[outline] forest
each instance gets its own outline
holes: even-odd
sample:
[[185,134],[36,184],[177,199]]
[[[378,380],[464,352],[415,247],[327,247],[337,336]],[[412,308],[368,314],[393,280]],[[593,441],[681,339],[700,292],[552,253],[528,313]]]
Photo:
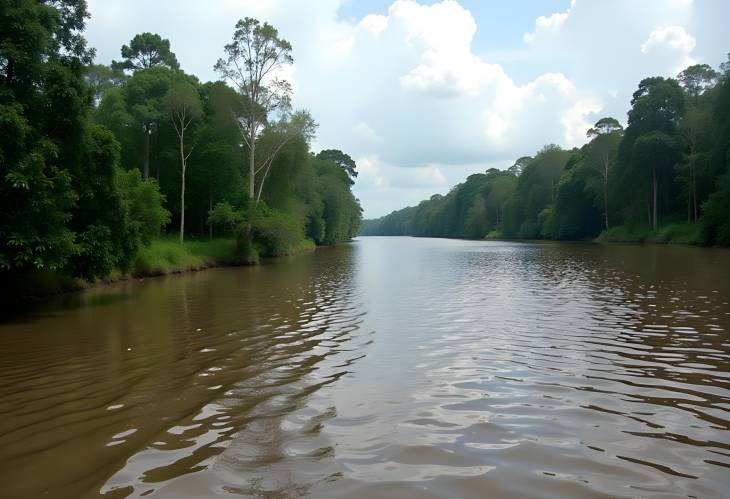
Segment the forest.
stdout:
[[94,63],[95,50],[87,45],[83,31],[89,15],[85,1],[70,0],[52,1],[21,0],[1,3],[0,22],[0,233],[0,280],[11,290],[41,275],[92,281],[120,274],[153,274],[209,263],[256,263],[260,257],[289,254],[319,245],[331,245],[350,239],[358,230],[362,209],[350,189],[357,174],[355,162],[344,152],[332,149],[315,154],[309,149],[318,125],[308,111],[292,109],[292,86],[279,76],[281,67],[293,63],[292,46],[270,25],[248,17],[237,22],[230,43],[222,47],[215,68],[221,80],[206,83],[182,70],[169,41],[153,33],[130,34],[130,42],[120,48],[120,59],[107,66]]
[[437,194],[415,206],[402,209],[378,219],[363,221],[361,235],[404,235],[434,237],[579,240],[592,239],[626,242],[670,242],[730,246],[730,55],[717,71],[705,64],[696,64],[686,68],[674,78],[652,77],[642,80],[633,94],[625,128],[613,117],[602,118],[586,132],[588,141],[583,147],[566,150],[554,144],[546,145],[532,156],[519,157],[507,170],[490,169],[485,172],[471,175],[444,195]]

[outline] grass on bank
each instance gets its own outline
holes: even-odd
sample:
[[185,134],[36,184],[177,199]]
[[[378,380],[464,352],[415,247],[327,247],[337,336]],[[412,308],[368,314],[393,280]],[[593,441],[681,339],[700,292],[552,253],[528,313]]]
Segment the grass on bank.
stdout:
[[659,226],[656,230],[652,230],[647,226],[636,226],[624,225],[612,227],[602,232],[595,240],[601,242],[642,243],[679,244],[700,244],[700,225],[684,222],[679,223],[670,223]]
[[197,270],[218,266],[254,264],[259,262],[259,256],[280,256],[297,254],[314,249],[315,245],[311,240],[305,239],[277,245],[271,244],[271,248],[258,244],[252,245],[248,254],[241,254],[237,248],[237,241],[233,238],[220,238],[209,240],[190,240],[180,243],[177,238],[163,237],[152,241],[151,245],[140,248],[130,270],[126,272],[116,269],[109,275],[95,282],[89,282],[82,279],[63,275],[50,270],[38,270],[24,274],[12,283],[6,283],[5,289],[0,289],[0,295],[5,299],[5,294],[12,292],[5,302],[28,302],[51,295],[80,290],[99,283],[108,283],[134,277],[157,276]]
[[312,250],[316,247],[311,240],[304,238],[297,240],[289,237],[290,240],[273,238],[255,244],[241,252],[237,252],[237,241],[233,238],[222,238],[210,240],[191,240],[180,243],[176,238],[162,238],[154,240],[149,246],[141,248],[134,261],[130,274],[135,277],[162,275],[226,265],[255,264],[259,262],[259,256],[270,257],[292,255]]
[[136,277],[158,275],[162,275],[223,265],[236,264],[236,239],[191,240],[181,243],[176,239],[164,238],[155,240],[150,245],[140,249],[132,266],[131,274]]

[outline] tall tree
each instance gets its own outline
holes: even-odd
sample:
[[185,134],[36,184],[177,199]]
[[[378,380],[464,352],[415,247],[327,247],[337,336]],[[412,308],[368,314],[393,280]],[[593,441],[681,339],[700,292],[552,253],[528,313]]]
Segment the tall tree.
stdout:
[[651,181],[651,224],[653,229],[657,229],[658,225],[658,199],[659,183],[662,173],[666,173],[676,164],[680,157],[678,145],[676,139],[666,133],[659,131],[654,131],[641,135],[634,143],[634,160],[648,169]]
[[125,74],[121,71],[105,65],[99,64],[93,64],[85,68],[85,78],[87,82],[92,88],[94,92],[94,104],[98,105],[104,92],[112,88],[118,88],[123,84],[126,78]]
[[319,152],[316,157],[319,159],[331,161],[335,163],[347,173],[351,184],[354,184],[354,180],[358,175],[356,168],[356,162],[347,154],[339,150],[333,149],[327,149]]
[[[655,226],[658,218],[658,189],[672,186],[670,177],[674,164],[667,164],[662,160],[679,159],[675,154],[678,123],[685,111],[686,105],[686,97],[678,82],[672,78],[652,77],[641,81],[631,101],[632,106],[628,114],[628,125],[618,150],[618,164],[620,168],[619,185],[625,206],[637,209],[642,203],[645,207],[649,225]],[[645,135],[649,136],[638,148],[634,147],[638,140]],[[663,156],[655,161],[647,155],[655,152]],[[643,196],[643,202],[638,202]]]
[[711,114],[699,106],[691,106],[686,112],[680,121],[678,129],[687,149],[687,153],[683,162],[677,166],[680,178],[685,183],[688,207],[688,221],[697,222],[699,216],[698,185],[706,172],[707,155],[705,151],[709,144],[711,128]]
[[688,67],[677,75],[677,79],[685,89],[690,97],[692,97],[695,105],[700,95],[706,90],[713,87],[717,81],[719,74],[707,64],[696,64]]
[[129,45],[123,45],[121,49],[122,61],[112,61],[112,68],[120,70],[127,70],[134,71],[148,69],[157,66],[161,66],[175,70],[179,70],[179,64],[175,55],[170,49],[170,43],[168,39],[163,39],[160,35],[146,32],[134,36]]
[[311,141],[318,126],[308,111],[298,111],[268,126],[266,130],[266,140],[261,149],[263,158],[259,165],[255,170],[255,175],[259,174],[258,186],[254,201],[256,205],[261,199],[265,183],[268,177],[275,159],[284,146],[291,142],[295,138],[300,137],[304,139],[307,144]]
[[726,61],[720,64],[720,72],[723,76],[727,76],[730,75],[730,53],[728,53]]
[[290,109],[291,86],[287,81],[277,77],[275,73],[285,65],[293,63],[291,43],[279,37],[278,31],[269,24],[248,17],[237,22],[232,41],[224,47],[226,56],[217,61],[215,68],[222,76],[233,83],[243,98],[243,105],[240,113],[235,117],[240,129],[242,137],[249,151],[248,171],[249,179],[249,196],[252,200],[256,198],[256,175],[264,169],[256,165],[256,142],[267,122],[270,114],[279,111],[284,114]]
[[586,135],[591,141],[587,148],[587,165],[599,173],[602,183],[601,196],[603,203],[603,209],[605,229],[609,229],[609,177],[610,169],[615,157],[622,134],[623,128],[615,118],[610,117],[606,117],[599,120],[593,127],[588,130]]
[[521,175],[525,168],[533,159],[531,156],[524,156],[517,159],[513,165],[508,168],[508,171],[518,178]]
[[172,86],[164,98],[164,108],[179,140],[179,150],[181,169],[180,219],[179,238],[182,243],[184,239],[185,211],[185,185],[187,161],[192,151],[192,147],[185,148],[185,134],[191,124],[202,116],[202,105],[196,88],[189,83],[181,82]]
[[[82,33],[88,13],[84,1],[56,1],[18,0],[0,5],[0,120],[2,131],[0,135],[0,270],[61,269],[78,250],[75,240],[76,235],[68,226],[77,199],[71,169],[77,165],[84,148],[84,119],[91,95],[83,81],[82,67],[91,62],[93,52],[87,49]],[[4,288],[9,282],[2,278]]]
[[[147,70],[155,67],[159,67],[178,71],[179,64],[174,53],[170,49],[170,43],[168,39],[163,39],[157,34],[145,32],[134,36],[129,45],[123,45],[121,49],[122,61],[113,61],[111,65],[112,70],[120,72],[126,70],[132,71]],[[155,112],[146,102],[145,105],[136,108],[134,113],[140,117],[144,148],[143,153],[143,176],[146,181],[149,177],[150,157],[150,143],[152,135],[157,132],[158,125],[155,116]]]

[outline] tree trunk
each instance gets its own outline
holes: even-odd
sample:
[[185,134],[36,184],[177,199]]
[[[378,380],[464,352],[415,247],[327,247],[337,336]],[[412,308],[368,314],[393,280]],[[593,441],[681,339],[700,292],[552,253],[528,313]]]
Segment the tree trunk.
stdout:
[[149,163],[150,141],[150,129],[149,124],[145,124],[143,128],[145,136],[144,140],[143,163],[143,176],[144,180],[148,180],[149,176]]
[[698,220],[698,207],[697,198],[696,175],[694,166],[692,166],[691,174],[692,189],[693,211],[693,220],[696,224]]
[[181,166],[182,164],[181,173],[181,199],[180,216],[181,214],[180,223],[180,230],[179,239],[182,244],[184,237],[185,209],[185,184],[186,164],[186,160],[184,152],[184,129],[180,135],[180,146]]
[[651,196],[651,183],[650,186],[649,197],[645,198],[647,211],[647,220],[649,225],[653,224],[652,223],[651,208],[651,204],[650,200]]
[[255,137],[253,131],[250,133],[249,144],[249,195],[252,201],[254,201],[255,195]]
[[605,228],[607,229],[609,228],[608,207],[608,168],[609,166],[608,159],[604,157],[604,206]]
[[[212,211],[213,205],[212,187],[209,190],[209,211]],[[212,224],[208,222],[209,230],[209,239],[211,239],[212,241],[213,235],[213,226]]]
[[653,207],[652,224],[652,228],[656,231],[658,223],[657,212],[657,183],[656,170],[654,167],[652,170],[652,188],[653,192],[652,195],[653,199],[652,201]]
[[688,200],[687,209],[688,209],[687,213],[688,219],[687,218],[688,223],[691,223],[692,221],[691,199],[691,192],[689,196],[688,194]]

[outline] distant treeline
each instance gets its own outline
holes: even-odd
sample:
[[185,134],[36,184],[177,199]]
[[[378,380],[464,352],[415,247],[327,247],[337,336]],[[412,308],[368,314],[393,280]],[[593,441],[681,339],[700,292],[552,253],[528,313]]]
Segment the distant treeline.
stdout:
[[554,145],[545,146],[532,157],[521,157],[506,171],[491,169],[485,173],[472,175],[444,196],[437,194],[415,206],[401,209],[379,219],[363,221],[360,234],[365,235],[403,235],[458,238],[585,239],[600,236],[607,240],[683,242],[730,245],[730,54],[729,61],[721,65],[719,73],[707,65],[694,65],[681,72],[676,79],[657,77],[643,79],[632,97],[626,130],[613,118],[602,118],[586,133],[590,141],[579,149],[564,150]]
[[361,209],[351,190],[356,171],[351,157],[335,149],[312,154],[308,148],[317,125],[307,111],[293,111],[290,104],[291,88],[287,82],[273,77],[281,66],[292,62],[291,45],[270,25],[248,18],[237,23],[231,43],[223,48],[216,69],[224,81],[204,83],[182,71],[168,41],[153,33],[140,33],[121,49],[121,59],[108,66],[92,64],[94,53],[82,35],[88,15],[84,0],[17,0],[0,6],[0,279],[5,285],[38,271],[92,280],[131,269],[139,251],[167,230],[177,238],[225,236],[237,238],[241,260],[254,261],[260,256],[279,255],[317,244],[332,244],[349,239],[358,231]]

